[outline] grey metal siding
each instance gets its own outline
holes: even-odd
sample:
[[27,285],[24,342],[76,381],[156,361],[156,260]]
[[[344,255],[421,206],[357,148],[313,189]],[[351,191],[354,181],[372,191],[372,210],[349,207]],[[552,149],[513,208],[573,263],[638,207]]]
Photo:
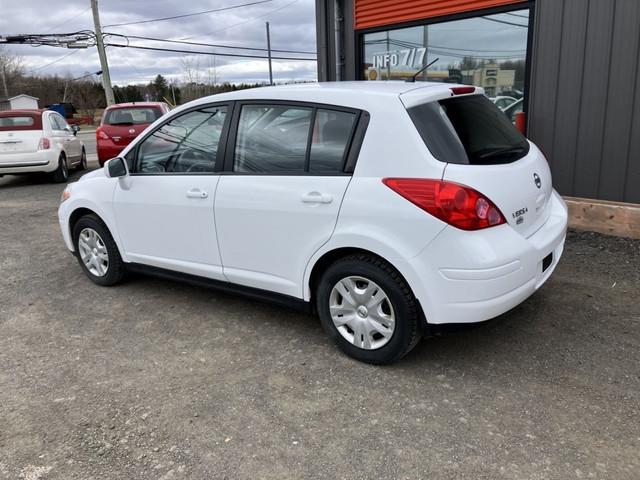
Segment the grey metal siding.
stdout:
[[[352,0],[317,0],[316,5],[316,26],[318,61],[318,81],[336,81],[337,64],[340,64],[340,79],[345,80],[353,80],[357,78],[356,52],[355,48],[354,13]],[[340,43],[341,58],[336,61],[335,36],[335,6],[339,8],[340,30]]]
[[549,156],[555,185],[561,194],[589,198],[640,203],[640,84],[638,80],[640,47],[640,2],[636,0],[536,0],[529,112],[529,135]]

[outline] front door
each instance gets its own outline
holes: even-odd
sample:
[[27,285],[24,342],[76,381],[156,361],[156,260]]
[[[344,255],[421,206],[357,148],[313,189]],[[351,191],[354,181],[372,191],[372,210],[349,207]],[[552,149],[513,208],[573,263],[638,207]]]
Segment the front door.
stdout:
[[119,182],[114,193],[114,207],[123,246],[129,261],[222,280],[223,276],[216,236],[213,204],[220,176],[214,170],[223,125],[228,107],[223,105],[204,107],[173,118],[144,139],[131,154],[131,171],[130,182]]

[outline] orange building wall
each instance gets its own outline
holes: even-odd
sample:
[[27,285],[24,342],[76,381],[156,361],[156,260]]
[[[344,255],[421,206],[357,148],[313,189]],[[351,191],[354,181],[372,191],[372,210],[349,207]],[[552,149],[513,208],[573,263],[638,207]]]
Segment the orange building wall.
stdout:
[[386,25],[470,11],[479,9],[521,3],[525,0],[354,0],[354,14],[355,30]]

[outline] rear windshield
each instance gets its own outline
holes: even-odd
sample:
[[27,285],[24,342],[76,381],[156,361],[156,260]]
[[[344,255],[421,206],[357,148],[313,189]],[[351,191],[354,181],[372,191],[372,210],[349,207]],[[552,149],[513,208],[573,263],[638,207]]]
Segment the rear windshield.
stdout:
[[443,162],[461,164],[482,165],[511,163],[525,156],[529,150],[529,145],[526,139],[515,127],[502,111],[483,95],[454,97],[424,104],[408,109],[408,112],[423,140],[435,158]]
[[21,130],[42,130],[41,116],[34,117],[29,115],[18,115],[16,116],[4,116],[0,117],[0,131]]
[[162,116],[162,112],[160,108],[148,107],[134,107],[132,108],[120,108],[106,111],[104,116],[103,123],[105,125],[136,125],[153,123],[154,121]]

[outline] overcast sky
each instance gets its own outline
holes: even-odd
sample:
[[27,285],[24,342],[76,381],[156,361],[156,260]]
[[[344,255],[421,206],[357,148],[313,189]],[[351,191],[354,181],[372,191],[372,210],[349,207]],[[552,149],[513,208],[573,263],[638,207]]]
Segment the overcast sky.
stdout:
[[[275,82],[312,81],[317,79],[315,31],[315,0],[309,0],[98,0],[100,20],[108,43],[131,46],[126,48],[108,47],[107,52],[112,84],[117,85],[148,83],[160,73],[169,80],[177,82],[185,79],[185,61],[203,71],[210,66],[215,66],[219,82],[246,83],[269,81],[268,62],[262,59],[229,57],[220,54],[260,55],[266,57],[266,51],[234,49],[177,43],[167,43],[132,38],[139,37],[227,46],[267,49],[265,22],[270,22],[271,50],[285,50],[304,53],[289,53],[273,52],[273,56],[283,56],[315,60],[295,61],[273,60],[273,74]],[[14,1],[4,0],[0,20],[0,35],[66,33],[95,29],[89,0],[70,0],[62,1],[40,0]],[[28,73],[70,75],[75,78],[101,70],[97,49],[76,50],[46,46],[4,45],[4,50],[23,59]],[[177,50],[215,52],[216,56],[164,52],[138,49],[132,46],[173,49]],[[183,15],[177,19],[147,22],[151,20]],[[215,9],[220,11],[196,15],[192,15]]]

